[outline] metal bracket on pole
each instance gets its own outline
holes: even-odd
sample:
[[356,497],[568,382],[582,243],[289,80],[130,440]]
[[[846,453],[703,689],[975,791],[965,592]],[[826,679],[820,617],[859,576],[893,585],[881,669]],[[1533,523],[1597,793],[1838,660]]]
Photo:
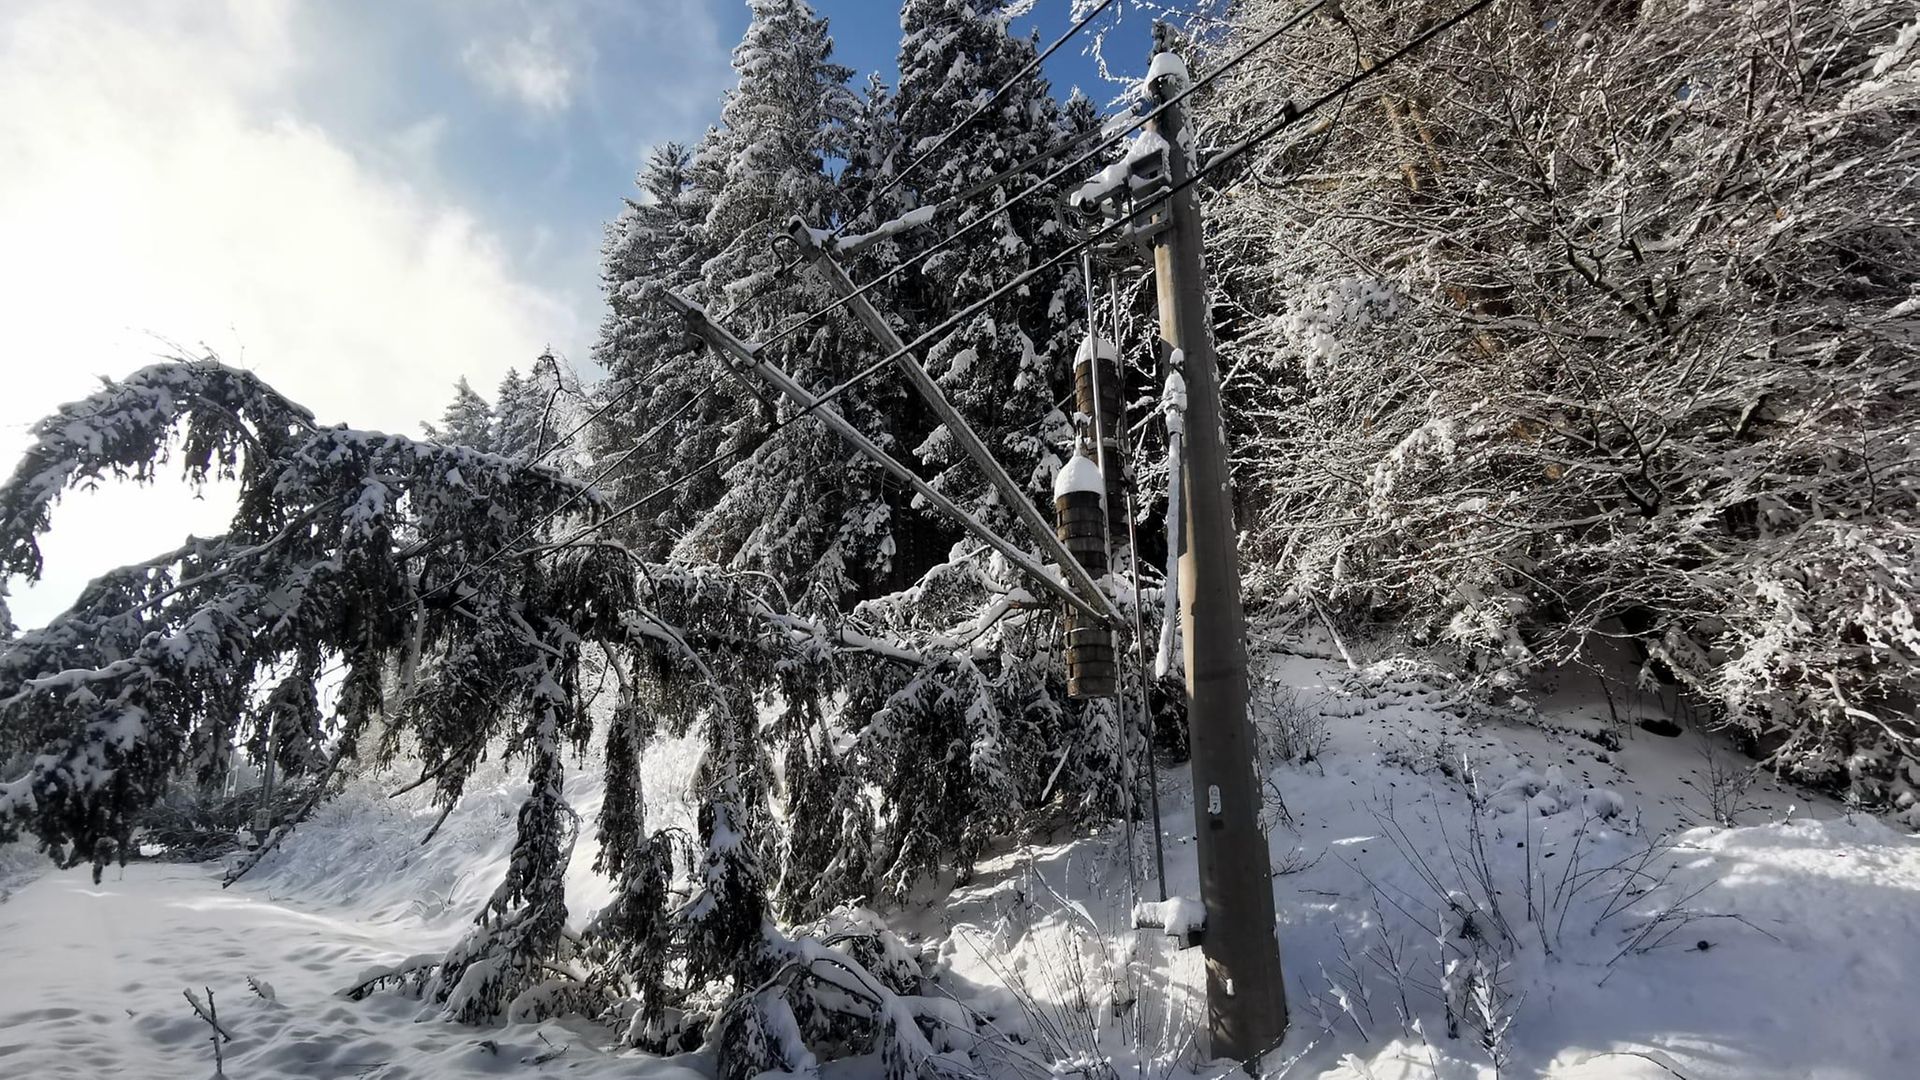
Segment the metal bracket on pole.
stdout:
[[[1106,621],[1114,617],[1052,575],[1033,556],[991,530],[882,449],[832,407],[818,404],[819,399],[780,368],[757,357],[756,349],[709,319],[703,307],[669,290],[664,296],[669,306],[686,319],[692,331],[727,358],[735,369],[762,380],[803,408],[808,409],[862,453],[903,482],[970,533],[988,544],[1047,590],[1095,620]],[[1082,578],[1086,572],[1069,558],[1069,570],[1079,569]],[[1093,596],[1104,600],[1104,595],[1095,590]]]
[[886,350],[923,399],[947,427],[949,433],[985,475],[1042,550],[1060,564],[1078,588],[1104,611],[1094,617],[1112,626],[1123,621],[1099,586],[1059,540],[1053,529],[923,367],[910,356],[905,342],[848,276],[831,252],[797,216],[788,225],[791,237],[836,295],[845,299],[852,313]]

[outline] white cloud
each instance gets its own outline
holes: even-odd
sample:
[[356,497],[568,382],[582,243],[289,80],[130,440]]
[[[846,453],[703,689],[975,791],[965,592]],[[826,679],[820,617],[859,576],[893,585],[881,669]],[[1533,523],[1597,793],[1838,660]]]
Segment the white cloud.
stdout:
[[[308,42],[294,44],[291,3],[136,0],[9,0],[0,13],[0,259],[0,468],[11,468],[31,421],[90,389],[95,375],[121,375],[152,360],[167,340],[208,344],[330,420],[405,432],[438,413],[462,373],[482,387],[553,341],[575,338],[582,317],[555,294],[520,279],[496,237],[442,195],[379,175],[322,130],[287,112],[288,89]],[[59,609],[92,573],[175,545],[186,532],[218,529],[222,512],[169,495],[106,494],[70,496],[49,545],[48,583],[13,599],[14,615],[29,626]]]
[[549,113],[564,111],[572,102],[577,72],[582,59],[568,55],[558,44],[551,24],[541,22],[533,24],[524,35],[492,37],[471,41],[462,53],[462,61],[481,87],[496,96],[515,101],[536,112]]

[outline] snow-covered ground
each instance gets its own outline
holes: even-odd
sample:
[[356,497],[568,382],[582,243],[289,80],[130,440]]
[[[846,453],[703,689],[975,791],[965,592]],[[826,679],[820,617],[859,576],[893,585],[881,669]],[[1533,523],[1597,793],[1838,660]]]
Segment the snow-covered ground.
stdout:
[[[380,962],[452,945],[501,872],[512,835],[512,814],[524,790],[490,770],[494,785],[475,791],[429,846],[419,844],[435,817],[421,799],[386,800],[378,782],[357,782],[343,798],[327,806],[254,876],[222,891],[219,866],[143,863],[108,870],[99,886],[84,871],[44,873],[0,904],[0,1078],[123,1077],[205,1079],[215,1070],[210,1029],[181,994],[211,991],[220,1024],[233,1038],[222,1045],[226,1075],[236,1080],[355,1077],[430,1080],[549,1071],[577,1077],[699,1076],[685,1064],[604,1051],[612,1036],[594,1025],[561,1022],[482,1029],[422,1020],[420,1002],[390,993],[351,1003],[337,995],[358,973]],[[586,871],[590,856],[576,861],[569,899],[577,912],[605,901],[600,882]],[[582,777],[568,788],[583,813],[592,813],[598,793]],[[6,869],[20,862],[0,860],[0,898],[6,897]],[[656,766],[674,766],[669,754],[657,755]],[[657,780],[672,795],[671,777]]]
[[[1290,741],[1319,748],[1315,761],[1274,764],[1268,809],[1293,1030],[1267,1063],[1269,1075],[1379,1078],[1536,1076],[1591,1080],[1651,1077],[1876,1079],[1911,1076],[1920,1038],[1911,1022],[1911,973],[1920,969],[1920,840],[1763,780],[1734,797],[1723,777],[1739,762],[1691,734],[1666,739],[1630,725],[1653,704],[1622,696],[1616,728],[1600,695],[1570,685],[1548,700],[1538,722],[1464,722],[1440,709],[1442,693],[1375,671],[1359,678],[1326,657],[1287,656],[1268,668],[1264,720],[1287,714]],[[384,798],[405,777],[359,779],[244,883],[222,892],[215,867],[137,864],[94,885],[83,872],[44,874],[27,884],[13,855],[0,865],[0,1077],[211,1076],[213,1047],[181,991],[211,989],[224,1027],[226,1074],[239,1080],[297,1077],[652,1076],[705,1072],[706,1058],[667,1061],[607,1051],[608,1033],[579,1023],[476,1030],[419,1018],[419,1002],[389,993],[352,1003],[335,996],[365,967],[449,944],[499,876],[510,839],[517,787],[497,773],[422,847],[433,813],[419,797]],[[1120,830],[1004,845],[963,889],[935,889],[890,919],[940,956],[945,989],[980,1009],[1007,1038],[992,1056],[993,1072],[1041,1077],[1062,1060],[1095,1077],[1224,1075],[1196,1059],[1199,955],[1157,929],[1132,929],[1133,901],[1155,899],[1149,836],[1136,836],[1130,876]],[[1181,769],[1161,778],[1170,892],[1193,897],[1192,814]],[[645,769],[654,822],[685,824],[692,742],[657,745]],[[569,880],[569,905],[580,919],[607,897],[583,846]],[[583,774],[567,790],[584,816],[595,812],[597,794]],[[1593,739],[1610,729],[1621,737],[1612,750]],[[1448,1036],[1448,996],[1460,1034]],[[858,1062],[826,1072],[864,1075]]]
[[[1912,1076],[1920,1039],[1904,1000],[1920,954],[1920,840],[1761,779],[1731,803],[1741,827],[1713,827],[1709,774],[1737,770],[1739,758],[1690,734],[1668,739],[1629,727],[1615,751],[1588,740],[1610,718],[1603,700],[1566,692],[1541,725],[1495,722],[1469,726],[1427,704],[1442,695],[1375,676],[1366,695],[1337,663],[1296,656],[1266,674],[1298,689],[1298,704],[1329,721],[1317,761],[1275,765],[1269,791],[1275,894],[1293,1024],[1286,1044],[1267,1060],[1268,1076],[1366,1078],[1541,1076],[1572,1078],[1892,1078]],[[1010,849],[983,867],[980,880],[922,915],[931,932],[945,931],[954,981],[1007,1016],[1054,1013],[1040,1028],[1066,1032],[1055,1053],[1136,1061],[1149,1076],[1175,1074],[1199,1034],[1199,949],[1180,951],[1159,931],[1130,930],[1130,882],[1112,839]],[[1162,778],[1170,892],[1197,896],[1185,776]],[[1062,1015],[1084,991],[1102,1039]],[[1136,841],[1135,874],[1154,900],[1146,837]],[[1454,999],[1459,1038],[1448,1037],[1448,991]]]

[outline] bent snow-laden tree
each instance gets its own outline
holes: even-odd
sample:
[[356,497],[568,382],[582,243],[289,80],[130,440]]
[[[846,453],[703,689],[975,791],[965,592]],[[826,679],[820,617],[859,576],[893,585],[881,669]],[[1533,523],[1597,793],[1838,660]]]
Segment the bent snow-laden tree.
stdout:
[[[325,425],[251,374],[207,360],[153,365],[51,415],[0,497],[0,555],[7,575],[38,576],[41,542],[61,493],[111,476],[145,481],[171,463],[194,481],[230,477],[239,487],[231,529],[101,576],[49,625],[0,639],[0,763],[0,842],[31,832],[63,866],[127,859],[144,811],[175,781],[218,778],[237,742],[263,754],[269,730],[282,769],[324,775],[341,761],[413,762],[449,811],[478,763],[491,752],[524,761],[529,782],[506,875],[454,949],[366,975],[354,991],[405,986],[467,1023],[572,1010],[619,1023],[636,1046],[716,1041],[727,1076],[807,1067],[813,1053],[879,1053],[898,1077],[964,1065],[972,1028],[950,1005],[924,998],[915,954],[849,901],[899,894],[931,873],[966,872],[988,839],[1034,809],[1098,810],[1086,790],[1115,782],[1075,764],[1076,735],[1057,680],[1038,679],[1058,635],[1051,616],[968,557],[941,565],[898,613],[884,606],[812,622],[790,613],[762,574],[644,562],[591,530],[608,506],[594,488],[528,458]],[[594,866],[617,883],[615,902],[570,928],[562,880],[582,826],[561,795],[567,752],[602,739],[606,789]],[[637,757],[655,732],[703,734],[701,836],[647,830]],[[596,726],[586,709],[581,670],[604,663],[621,690],[612,716]],[[956,626],[928,626],[922,599],[956,612]]]
[[[1531,670],[1591,657],[1595,637],[1631,638],[1644,650],[1648,676],[1677,679],[1797,776],[1847,787],[1869,803],[1920,811],[1920,649],[1919,516],[1920,346],[1920,26],[1911,3],[1853,0],[1811,6],[1771,0],[1730,6],[1654,0],[1564,7],[1501,2],[1345,99],[1337,119],[1260,152],[1209,197],[1229,391],[1241,404],[1238,449],[1250,547],[1271,587],[1320,596],[1356,618],[1455,654],[1472,677],[1516,688]],[[1450,5],[1362,0],[1279,41],[1264,61],[1235,70],[1200,111],[1203,130],[1226,138],[1293,99],[1304,102],[1420,31]],[[1230,51],[1291,12],[1291,3],[1247,0],[1220,47]]]

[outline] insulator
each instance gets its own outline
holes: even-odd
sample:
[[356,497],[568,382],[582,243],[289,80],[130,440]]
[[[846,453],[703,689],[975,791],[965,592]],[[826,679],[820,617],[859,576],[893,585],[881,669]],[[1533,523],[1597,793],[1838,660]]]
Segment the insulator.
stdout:
[[[1094,621],[1076,609],[1068,608],[1065,618],[1068,695],[1079,700],[1116,697],[1118,682],[1113,629]],[[1108,572],[1107,534],[1099,490],[1068,490],[1055,495],[1056,535],[1093,578],[1098,579]]]
[[1115,434],[1120,415],[1123,379],[1111,343],[1101,341],[1099,347],[1099,414],[1095,412],[1093,347],[1083,343],[1074,365],[1074,380],[1077,411],[1090,419],[1099,416],[1103,430],[1096,436],[1105,444],[1101,447],[1107,498],[1109,536],[1117,538],[1126,535],[1124,476],[1125,462],[1120,452]]

